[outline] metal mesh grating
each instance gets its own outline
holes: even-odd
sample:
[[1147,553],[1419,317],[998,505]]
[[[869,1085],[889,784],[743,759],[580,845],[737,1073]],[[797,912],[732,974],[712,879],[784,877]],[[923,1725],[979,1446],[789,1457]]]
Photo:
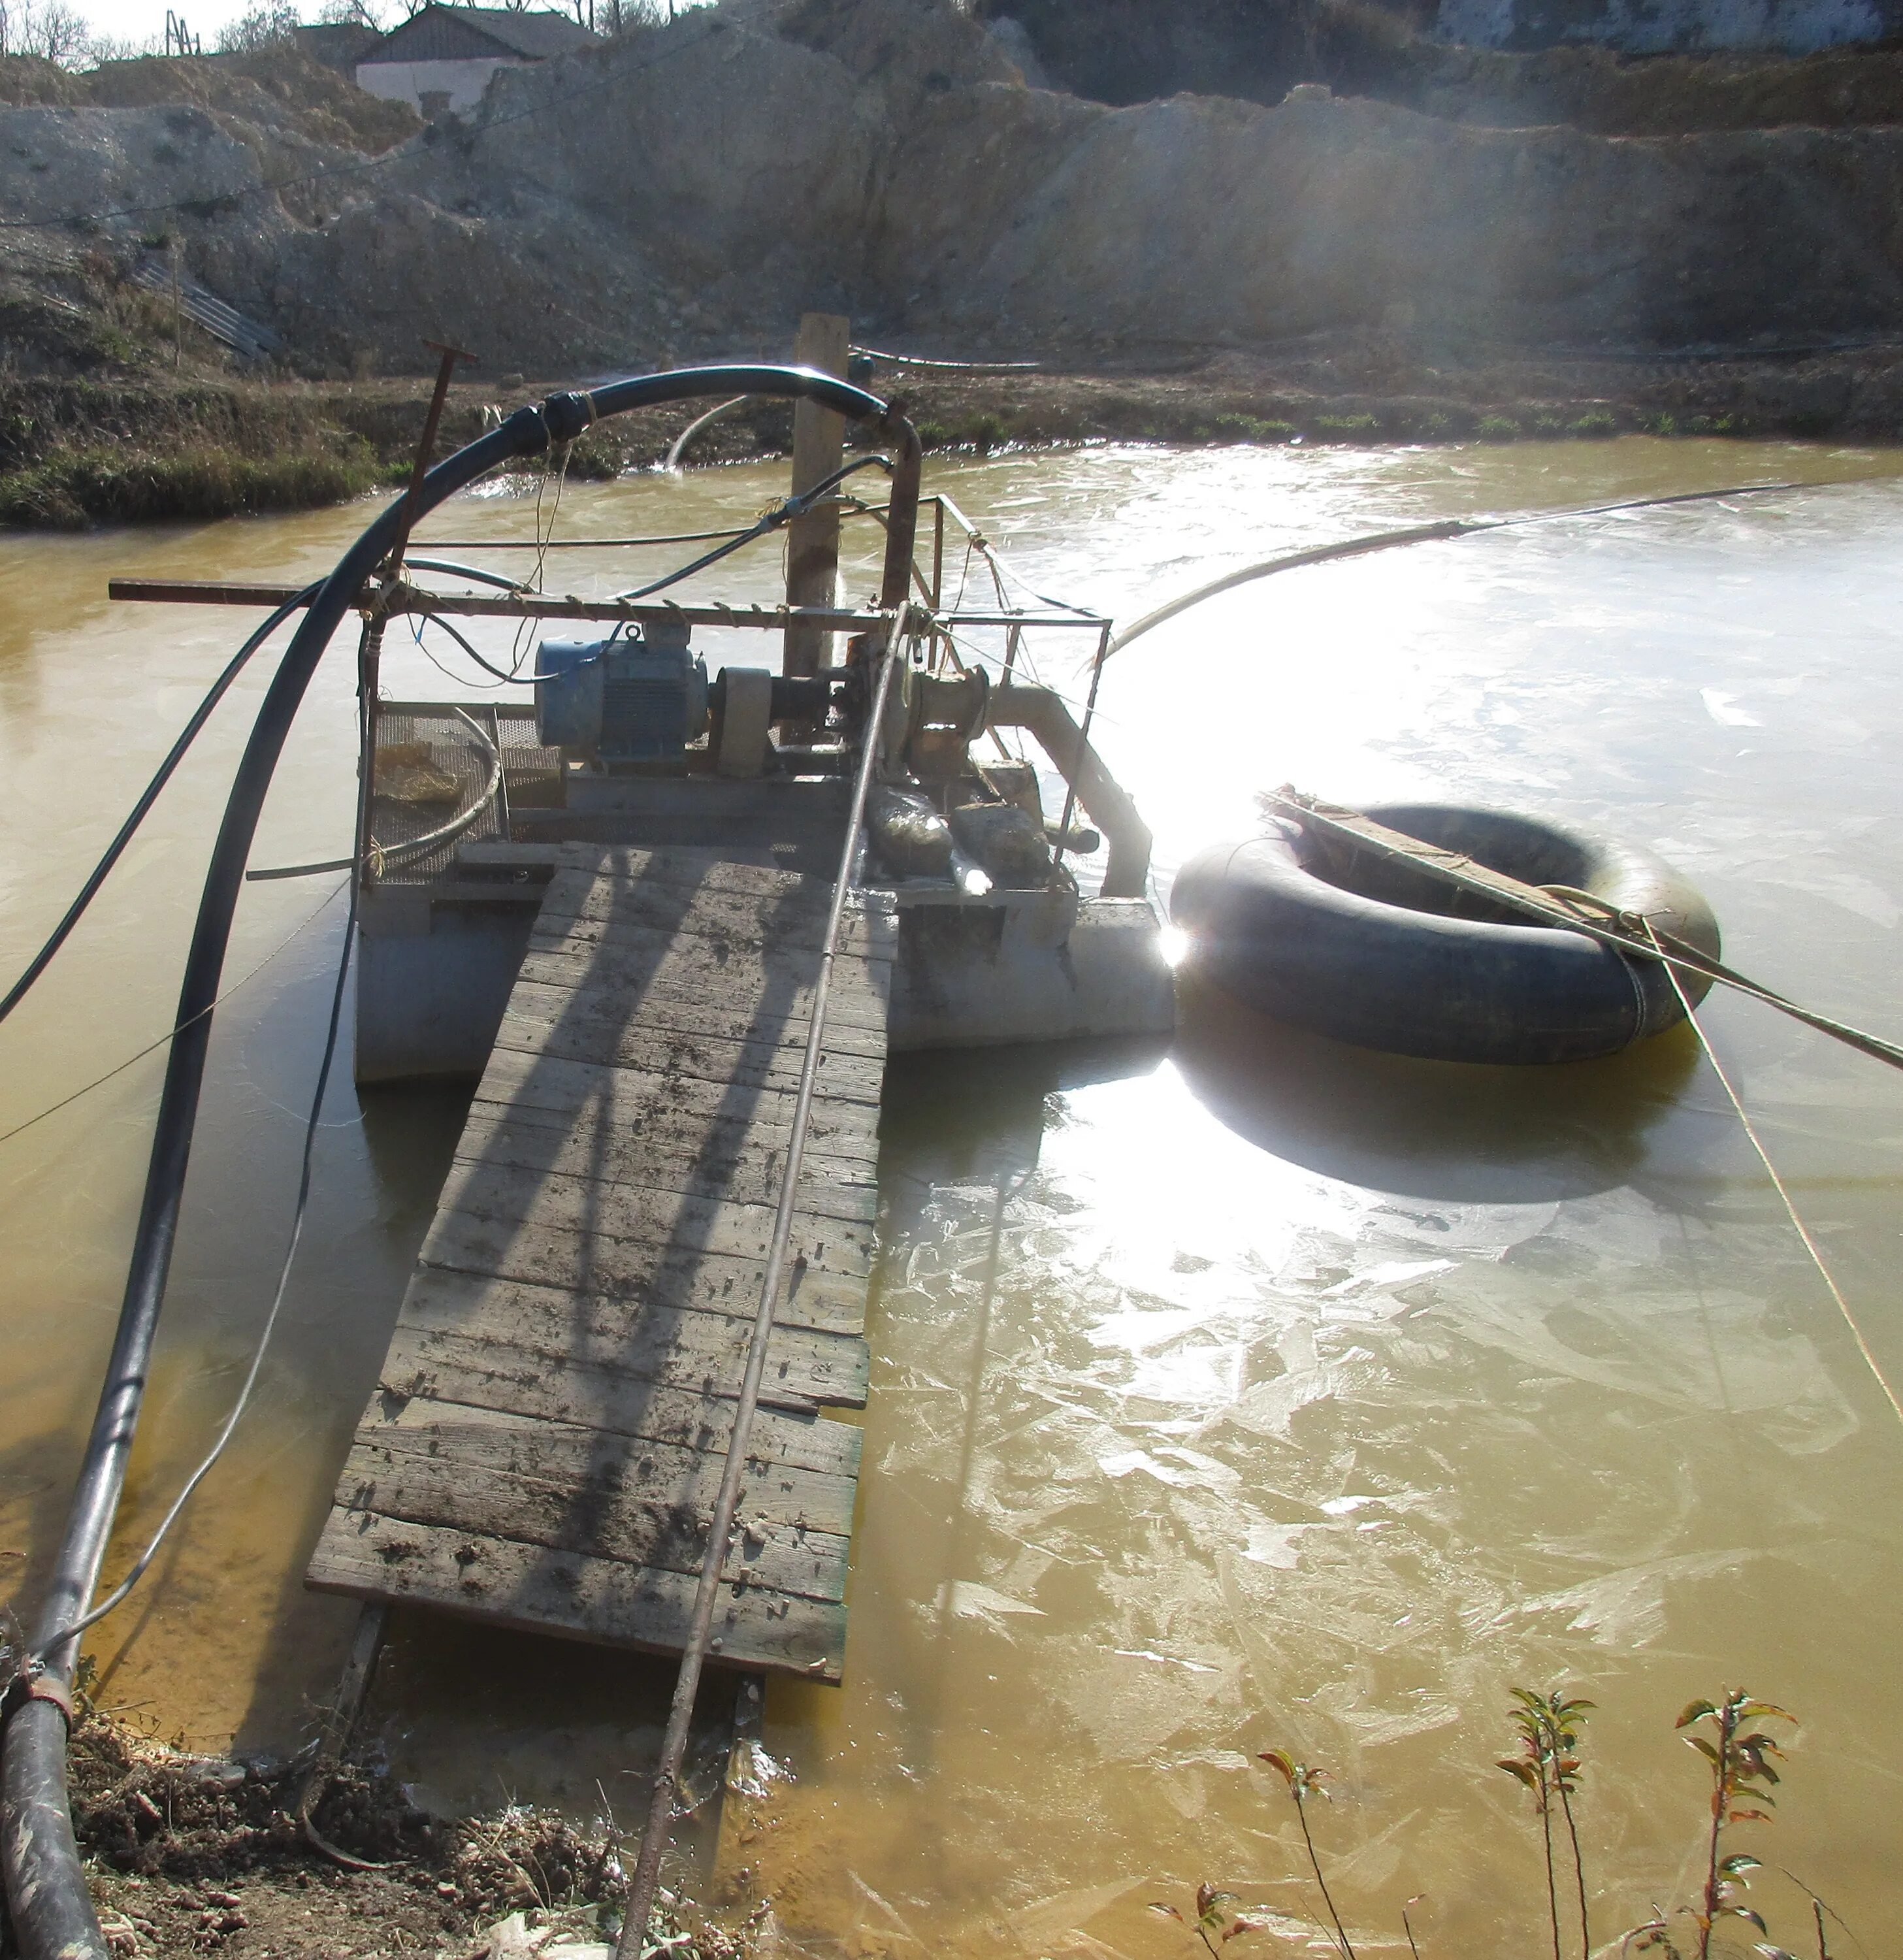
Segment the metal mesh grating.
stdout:
[[[505,837],[504,810],[560,808],[566,800],[562,752],[536,742],[534,708],[527,704],[475,704],[458,709],[444,703],[383,702],[378,709],[370,832],[388,857],[379,882],[399,885],[426,885],[447,870],[465,843]],[[482,810],[466,827],[423,853],[412,854],[402,848],[452,823],[479,803],[491,776],[490,746],[499,747],[503,762],[504,794]]]

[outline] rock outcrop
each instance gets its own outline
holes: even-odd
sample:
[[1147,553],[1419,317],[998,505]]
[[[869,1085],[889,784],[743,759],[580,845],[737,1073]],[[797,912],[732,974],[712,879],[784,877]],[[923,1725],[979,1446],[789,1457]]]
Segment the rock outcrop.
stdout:
[[1491,129],[1305,87],[1274,107],[1203,95],[1116,107],[1027,86],[998,39],[946,0],[730,0],[654,31],[498,78],[475,117],[437,125],[380,156],[210,107],[24,107],[0,110],[0,205],[24,217],[86,218],[34,236],[127,253],[160,228],[182,232],[192,273],[273,326],[310,362],[420,365],[425,334],[479,348],[489,368],[568,374],[720,351],[778,348],[802,308],[836,307],[877,332],[1007,351],[1263,344],[1322,330],[1402,321],[1436,343],[1659,346],[1808,344],[1894,333],[1903,315],[1903,128],[1811,128],[1612,138],[1568,128]]

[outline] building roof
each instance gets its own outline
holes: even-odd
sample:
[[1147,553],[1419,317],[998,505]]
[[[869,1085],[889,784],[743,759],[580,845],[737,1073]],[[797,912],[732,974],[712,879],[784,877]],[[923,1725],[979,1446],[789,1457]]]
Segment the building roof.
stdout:
[[356,64],[381,37],[376,29],[352,22],[299,25],[292,30],[295,45],[322,65],[349,74]]
[[523,11],[444,5],[435,0],[384,37],[361,57],[361,63],[488,59],[544,59],[598,44],[600,38],[566,15],[549,11]]

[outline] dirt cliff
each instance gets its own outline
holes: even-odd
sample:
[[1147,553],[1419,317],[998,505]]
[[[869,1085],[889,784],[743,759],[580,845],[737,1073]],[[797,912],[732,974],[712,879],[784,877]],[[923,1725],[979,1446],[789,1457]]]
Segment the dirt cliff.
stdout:
[[1319,84],[1455,120],[1512,128],[1558,123],[1602,135],[1676,135],[1707,130],[1871,126],[1903,121],[1903,51],[1892,46],[1835,49],[1799,58],[1745,53],[1630,56],[1587,43],[1521,54],[1440,42],[1420,30],[1410,16],[1434,11],[1365,0],[975,0],[975,10],[1048,84],[1112,105],[1127,105],[1185,93],[1226,95],[1273,105],[1297,85]]
[[39,221],[38,248],[132,252],[158,228],[182,233],[192,272],[282,331],[305,364],[416,365],[424,334],[480,345],[493,367],[555,374],[782,342],[788,320],[808,306],[836,307],[876,331],[986,348],[1073,352],[1272,344],[1294,335],[1386,326],[1443,343],[1635,347],[1815,344],[1882,337],[1903,327],[1903,127],[1805,127],[1613,138],[1571,126],[1491,127],[1306,84],[1273,106],[1210,95],[1115,106],[1026,86],[998,40],[947,0],[731,0],[650,33],[499,78],[473,116],[424,129],[387,152],[336,113],[275,115],[199,102],[135,107],[49,104],[0,110],[0,202]]

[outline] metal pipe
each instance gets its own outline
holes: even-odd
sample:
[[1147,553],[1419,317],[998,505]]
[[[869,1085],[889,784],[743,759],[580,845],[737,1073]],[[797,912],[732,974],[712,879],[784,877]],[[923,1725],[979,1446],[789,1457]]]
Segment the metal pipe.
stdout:
[[298,705],[336,627],[408,524],[499,465],[575,438],[593,421],[628,409],[737,390],[821,399],[856,421],[886,416],[878,399],[827,375],[762,366],[695,369],[635,377],[585,393],[560,394],[521,410],[428,472],[416,501],[406,495],[384,510],[348,550],[316,594],[266,692],[238,768],[211,858],[184,974],[140,1214],[115,1340],[67,1522],[31,1641],[44,1664],[13,1696],[6,1713],[0,1768],[0,1856],[14,1930],[24,1960],[110,1960],[85,1884],[72,1826],[66,1782],[67,1704],[78,1643],[71,1631],[94,1593],[119,1499],[140,1411],[173,1248],[223,962],[256,819]]
[[660,1861],[671,1825],[674,1799],[737,1505],[790,1237],[823,1038],[830,982],[871,778],[877,759],[891,674],[899,656],[889,641],[880,651],[880,673],[864,726],[863,746],[823,943],[797,1093],[764,1276],[720,1488],[699,1577],[686,1650],[683,1653],[648,1819],[630,1886],[616,1950],[616,1960],[640,1960]]
[[1106,770],[1062,699],[1048,688],[1014,683],[993,689],[987,718],[988,725],[1023,727],[1036,739],[1109,845],[1109,852],[1100,895],[1113,898],[1139,897],[1145,895],[1153,835],[1139,817],[1134,803]]
[[[804,619],[832,630],[870,631],[887,622],[884,613],[851,608],[735,607],[724,604],[653,604],[518,593],[493,598],[471,594],[440,593],[400,582],[392,587],[383,611],[387,617],[403,615],[573,619],[607,622],[665,621],[695,625],[779,630],[791,621]],[[122,600],[261,606],[305,603],[291,587],[255,586],[225,587],[208,582],[117,579],[109,584],[109,598]],[[373,600],[361,596],[349,603],[368,606]]]
[[912,584],[922,472],[922,449],[916,429],[908,418],[895,412],[889,415],[880,433],[898,446],[886,515],[886,539],[880,601],[882,608],[897,609],[907,604]]
[[[1080,758],[1089,750],[1090,738],[1111,630],[1107,622],[1102,628],[1093,663],[1083,722],[1078,733],[1074,753]],[[1068,847],[1077,797],[1077,775],[1074,772],[1067,778],[1067,795],[1058,831],[1056,851],[1060,854]],[[1057,874],[1055,861],[1052,875],[1055,882]]]

